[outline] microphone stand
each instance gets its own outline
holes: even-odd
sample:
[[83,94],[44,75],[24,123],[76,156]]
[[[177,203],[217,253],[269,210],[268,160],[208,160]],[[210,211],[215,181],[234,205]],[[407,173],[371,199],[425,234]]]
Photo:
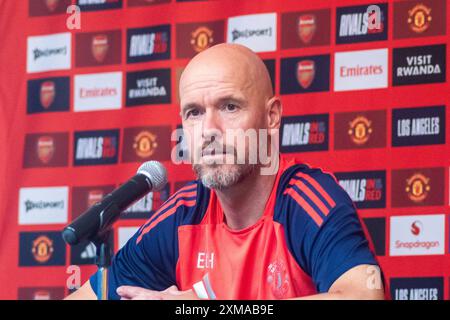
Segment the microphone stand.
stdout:
[[96,247],[96,263],[98,270],[98,274],[96,278],[97,282],[96,290],[96,294],[99,300],[108,300],[108,280],[109,268],[111,264],[112,251],[109,242],[110,236],[112,232],[110,229],[105,232],[103,236],[96,238],[93,242]]
[[109,242],[113,224],[117,218],[121,213],[121,209],[114,203],[112,203],[99,213],[100,222],[96,233],[93,237],[87,238],[96,246],[96,258],[95,262],[98,268],[96,292],[95,292],[99,300],[108,300],[108,278],[109,268],[111,264],[112,253],[112,249]]
[[108,282],[109,268],[111,264],[112,252],[109,241],[114,220],[105,220],[105,217],[118,217],[121,213],[121,211],[116,204],[112,203],[103,210],[100,213],[100,223],[97,234],[92,241],[96,247],[96,264],[98,269],[97,284],[97,288],[96,293],[99,300],[108,300]]

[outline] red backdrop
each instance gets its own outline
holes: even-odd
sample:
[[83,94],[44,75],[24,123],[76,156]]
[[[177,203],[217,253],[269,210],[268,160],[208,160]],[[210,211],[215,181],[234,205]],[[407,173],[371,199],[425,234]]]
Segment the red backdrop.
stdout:
[[[449,134],[445,127],[448,117],[449,92],[447,59],[449,5],[444,1],[388,1],[382,4],[382,26],[373,33],[360,29],[361,6],[367,7],[370,3],[358,0],[324,1],[269,0],[165,1],[107,1],[102,5],[81,5],[81,29],[67,29],[65,8],[76,1],[0,0],[0,82],[1,136],[0,229],[0,299],[58,298],[68,294],[66,266],[83,263],[81,277],[83,283],[95,269],[86,248],[73,253],[56,232],[94,200],[131,176],[143,160],[161,160],[169,170],[170,189],[153,197],[154,202],[145,208],[155,208],[184,181],[193,178],[189,165],[174,165],[170,160],[170,150],[176,143],[170,141],[170,132],[180,124],[177,96],[177,77],[195,51],[227,39],[227,32],[234,31],[238,41],[261,47],[259,54],[272,70],[276,93],[281,94],[285,117],[282,135],[295,140],[301,130],[292,123],[307,124],[307,140],[281,149],[311,164],[333,172],[357,201],[359,210],[395,298],[414,298],[414,290],[405,295],[404,289],[426,288],[416,298],[449,298],[450,257],[449,252]],[[117,222],[114,237],[115,249],[119,246],[119,228],[140,226],[150,214],[150,209],[145,215],[139,212]],[[133,35],[146,33],[152,36],[153,52],[145,55],[146,46],[131,48],[136,44]],[[276,15],[260,16],[261,26],[252,21],[240,23],[228,18],[259,13]],[[103,138],[100,159],[85,153],[96,149],[88,143],[99,143],[99,135]],[[128,91],[140,86],[147,98],[133,98]],[[65,33],[61,38],[36,38]],[[423,130],[409,130],[414,123],[419,125]],[[346,24],[344,14],[352,21]],[[408,75],[409,70],[421,73]]]

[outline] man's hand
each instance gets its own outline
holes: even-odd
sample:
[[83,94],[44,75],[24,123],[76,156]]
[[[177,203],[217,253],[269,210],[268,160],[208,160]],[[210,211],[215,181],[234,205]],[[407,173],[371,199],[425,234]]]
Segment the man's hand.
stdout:
[[157,291],[131,286],[122,286],[117,289],[117,295],[121,296],[121,300],[200,300],[192,289],[184,291],[179,291],[176,286],[172,286],[163,291]]

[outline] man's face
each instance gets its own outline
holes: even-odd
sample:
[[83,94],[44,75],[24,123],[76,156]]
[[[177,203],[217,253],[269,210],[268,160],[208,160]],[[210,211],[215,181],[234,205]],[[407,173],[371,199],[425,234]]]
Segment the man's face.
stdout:
[[[238,183],[253,172],[256,164],[249,163],[249,140],[238,135],[238,131],[244,132],[250,129],[259,129],[266,128],[265,107],[265,100],[252,81],[241,72],[232,73],[229,68],[212,67],[209,71],[191,72],[184,78],[180,88],[181,112],[182,122],[194,170],[205,186],[216,189],[225,189]],[[244,156],[246,160],[244,164],[237,164],[238,156]],[[238,136],[230,138],[230,133]]]

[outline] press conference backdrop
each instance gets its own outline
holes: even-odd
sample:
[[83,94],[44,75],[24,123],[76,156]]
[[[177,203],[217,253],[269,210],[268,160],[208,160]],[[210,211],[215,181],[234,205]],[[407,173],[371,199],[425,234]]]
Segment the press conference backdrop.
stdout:
[[[184,156],[182,138],[171,139],[171,132],[180,126],[177,86],[180,74],[190,58],[204,49],[221,42],[244,44],[258,53],[268,67],[277,95],[281,95],[284,111],[280,137],[281,151],[333,173],[357,205],[365,229],[385,274],[388,289],[393,299],[450,299],[449,204],[449,158],[448,107],[450,99],[448,78],[449,4],[446,0],[394,1],[371,3],[364,1],[227,0],[207,1],[165,0],[1,0],[0,5],[1,68],[0,79],[1,124],[0,299],[60,299],[69,293],[67,286],[76,284],[77,269],[69,266],[80,266],[80,281],[84,282],[94,270],[94,245],[87,243],[71,248],[63,242],[60,232],[63,226],[131,176],[143,161],[160,160],[168,169],[170,182],[165,190],[148,196],[129,210],[115,226],[112,242],[116,252],[163,201],[193,175],[189,165],[175,165],[170,161],[172,149],[180,159]],[[367,28],[374,20],[366,12],[370,4],[378,5],[380,22],[376,28]],[[65,13],[69,5],[78,5],[81,11],[79,30],[77,16]]]

